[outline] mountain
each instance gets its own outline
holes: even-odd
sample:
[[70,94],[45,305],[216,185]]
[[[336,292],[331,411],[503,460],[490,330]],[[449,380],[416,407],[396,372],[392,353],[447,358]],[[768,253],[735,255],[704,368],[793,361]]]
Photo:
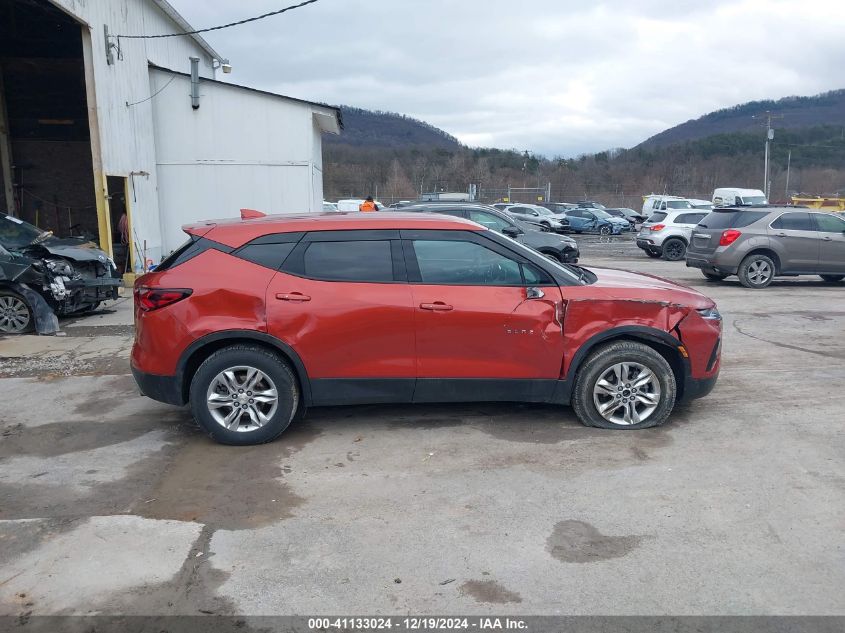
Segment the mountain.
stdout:
[[778,118],[773,120],[772,126],[778,129],[789,129],[831,126],[845,126],[845,88],[812,96],[801,97],[796,96],[775,100],[755,101],[716,111],[666,130],[649,138],[637,147],[644,149],[654,149],[722,134],[760,132],[761,119],[752,117],[769,111]]
[[425,122],[397,113],[367,110],[341,105],[344,129],[340,136],[326,136],[324,142],[329,145],[346,145],[356,147],[370,147],[404,149],[419,147],[456,150],[462,147],[458,140],[444,131]]

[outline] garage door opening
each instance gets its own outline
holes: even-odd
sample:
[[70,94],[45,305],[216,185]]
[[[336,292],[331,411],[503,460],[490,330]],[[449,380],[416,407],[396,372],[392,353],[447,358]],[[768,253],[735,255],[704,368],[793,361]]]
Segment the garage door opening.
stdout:
[[85,236],[99,242],[99,236],[83,57],[82,26],[45,0],[0,0],[0,159],[0,192],[0,209],[62,237]]

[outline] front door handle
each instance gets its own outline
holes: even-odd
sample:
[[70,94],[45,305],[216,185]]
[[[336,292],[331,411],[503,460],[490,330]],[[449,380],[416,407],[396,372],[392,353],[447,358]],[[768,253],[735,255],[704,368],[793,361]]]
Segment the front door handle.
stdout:
[[276,293],[276,299],[279,300],[291,302],[306,302],[311,300],[311,297],[298,292],[294,292],[290,293]]
[[453,306],[446,304],[443,302],[438,301],[433,303],[421,303],[420,308],[424,310],[435,311],[449,311],[453,310]]
[[777,237],[787,237],[787,234],[783,233],[779,233],[778,232]]

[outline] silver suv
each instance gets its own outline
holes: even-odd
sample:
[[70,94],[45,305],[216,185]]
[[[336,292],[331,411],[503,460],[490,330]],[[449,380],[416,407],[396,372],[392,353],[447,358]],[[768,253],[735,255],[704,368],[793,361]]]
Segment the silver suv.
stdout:
[[690,209],[684,209],[659,211],[652,214],[642,225],[636,239],[636,244],[649,256],[655,258],[661,257],[670,261],[678,261],[684,259],[690,240],[692,230],[708,213]]
[[768,287],[775,276],[819,275],[825,281],[835,283],[845,279],[845,218],[839,214],[819,212],[797,207],[772,207],[762,208],[737,207],[716,209],[705,217],[693,231],[691,243],[687,251],[687,266],[701,269],[707,280],[721,280],[735,273],[744,287],[756,289]]

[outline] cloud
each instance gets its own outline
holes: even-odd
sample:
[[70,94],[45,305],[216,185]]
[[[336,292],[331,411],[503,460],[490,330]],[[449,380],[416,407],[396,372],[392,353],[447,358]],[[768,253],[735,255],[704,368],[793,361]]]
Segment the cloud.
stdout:
[[[664,129],[713,110],[752,100],[814,93],[842,87],[841,69],[845,64],[845,15],[839,0],[612,0],[594,3],[546,0],[321,0],[314,5],[256,23],[208,34],[207,39],[233,62],[232,81],[301,98],[399,112],[431,122],[470,144],[508,147],[564,156],[635,144]],[[205,0],[174,0],[177,9],[196,27],[209,26],[280,8],[293,0],[258,0],[240,3],[210,3]]]

